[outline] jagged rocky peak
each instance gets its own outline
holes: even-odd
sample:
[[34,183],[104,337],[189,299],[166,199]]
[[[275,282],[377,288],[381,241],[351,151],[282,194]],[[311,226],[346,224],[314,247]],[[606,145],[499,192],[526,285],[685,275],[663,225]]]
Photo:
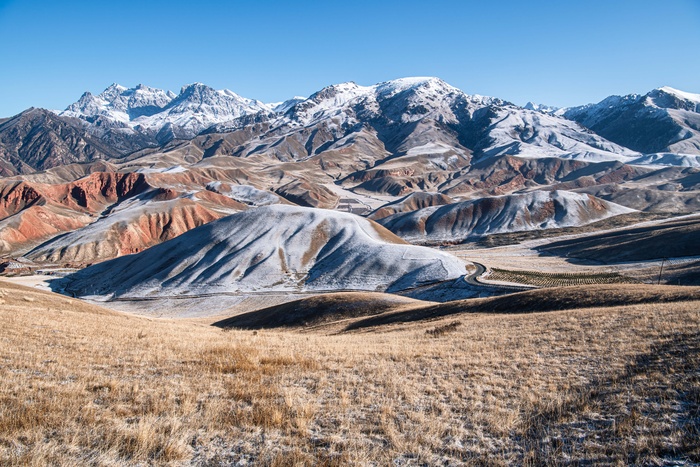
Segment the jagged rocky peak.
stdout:
[[540,104],[529,101],[523,106],[524,109],[529,110],[536,111],[544,113],[554,113],[558,111],[560,107],[549,106],[544,104]]
[[78,101],[67,108],[66,112],[92,117],[99,115],[110,115],[118,112],[128,114],[129,118],[136,118],[148,113],[152,114],[161,110],[170,103],[175,96],[172,92],[150,87],[140,84],[132,89],[113,83],[100,94],[95,96],[89,92],[84,93]]
[[371,87],[360,86],[353,82],[345,82],[328,86],[313,94],[309,98],[309,100],[318,103],[324,103],[335,106],[341,106],[349,101],[361,96],[371,93],[372,89]]
[[647,102],[661,108],[683,110],[700,113],[700,94],[694,94],[678,90],[668,86],[664,86],[653,90],[646,95]]
[[184,86],[181,88],[180,93],[177,97],[180,100],[188,98],[197,98],[203,101],[207,99],[215,98],[217,94],[216,90],[204,84],[199,82],[195,82]]
[[175,111],[183,112],[189,109],[202,110],[206,109],[216,115],[226,116],[231,119],[247,114],[255,113],[261,111],[270,111],[269,107],[265,104],[259,101],[242,97],[234,92],[227,89],[221,90],[217,90],[201,83],[196,82],[182,87],[180,93],[172,102],[170,108]]
[[126,112],[133,110],[148,108],[154,111],[160,110],[167,106],[172,100],[174,96],[171,92],[149,87],[139,83],[137,87],[129,89],[125,89],[120,93],[111,101],[113,108]]
[[122,93],[129,89],[117,83],[113,83],[106,88],[103,92],[99,94],[99,97],[103,99],[111,102]]
[[76,102],[68,106],[64,111],[69,112],[90,115],[97,115],[104,104],[103,100],[97,98],[90,92],[86,90]]

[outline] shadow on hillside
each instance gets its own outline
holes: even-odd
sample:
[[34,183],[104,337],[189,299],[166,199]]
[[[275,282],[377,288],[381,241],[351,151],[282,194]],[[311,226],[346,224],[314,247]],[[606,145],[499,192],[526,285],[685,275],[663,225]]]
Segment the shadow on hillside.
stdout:
[[700,299],[700,288],[693,287],[660,286],[635,284],[629,285],[615,284],[549,288],[522,292],[509,295],[488,298],[456,301],[403,311],[391,312],[355,321],[344,328],[347,331],[396,323],[404,323],[438,318],[461,313],[486,313],[509,314],[558,311],[586,308],[621,306],[648,303],[659,303],[696,300]]

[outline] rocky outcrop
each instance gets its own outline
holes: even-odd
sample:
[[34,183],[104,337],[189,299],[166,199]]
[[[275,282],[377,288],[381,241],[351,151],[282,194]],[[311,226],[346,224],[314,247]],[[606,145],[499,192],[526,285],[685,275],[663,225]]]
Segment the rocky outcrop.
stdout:
[[88,264],[126,254],[134,253],[174,237],[229,213],[247,209],[246,205],[225,196],[204,190],[193,194],[179,191],[171,187],[152,187],[143,173],[99,173],[91,174],[73,182],[60,184],[46,184],[17,181],[0,182],[0,254],[12,254],[33,249],[29,256],[40,262],[57,262],[77,264]]

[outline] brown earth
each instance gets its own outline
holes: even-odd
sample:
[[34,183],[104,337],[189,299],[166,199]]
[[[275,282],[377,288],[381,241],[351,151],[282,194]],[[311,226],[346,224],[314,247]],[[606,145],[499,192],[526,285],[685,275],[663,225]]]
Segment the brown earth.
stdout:
[[374,211],[367,217],[374,220],[382,219],[391,215],[403,212],[410,212],[427,207],[445,205],[455,202],[455,200],[445,195],[438,193],[428,193],[416,192],[401,199],[393,203],[389,203]]
[[[42,243],[41,248],[30,255],[35,261],[80,264],[89,264],[125,254],[135,253],[230,213],[245,210],[248,206],[225,196],[201,188],[191,199],[188,194],[173,187],[186,187],[186,183],[208,184],[207,171],[192,171],[185,174],[156,174],[152,179],[159,183],[170,182],[170,186],[154,186],[149,175],[139,173],[97,172],[69,183],[47,184],[16,180],[0,181],[0,219],[0,254],[10,255],[31,249]],[[111,221],[109,217],[113,212],[125,212],[117,208],[121,203],[138,198],[146,202],[146,207],[132,209]],[[68,244],[57,237],[70,232]],[[80,230],[94,223],[90,231]],[[48,241],[53,238],[59,242],[54,245]]]
[[[187,320],[155,320],[114,313],[61,296],[0,282],[0,464],[9,466],[40,465],[225,465],[243,462],[254,465],[487,465],[656,465],[700,462],[697,439],[700,432],[700,314],[697,300],[600,307],[540,313],[534,308],[525,313],[468,313],[370,328],[366,331],[327,336],[325,327],[311,333],[226,330]],[[676,288],[660,288],[662,294],[676,294]]]

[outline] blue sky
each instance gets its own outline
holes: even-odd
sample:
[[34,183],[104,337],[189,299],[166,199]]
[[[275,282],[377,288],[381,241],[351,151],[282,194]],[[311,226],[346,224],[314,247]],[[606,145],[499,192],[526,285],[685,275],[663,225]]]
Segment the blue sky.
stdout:
[[178,92],[182,85],[196,81],[269,102],[312,93],[326,85],[348,81],[366,85],[404,76],[437,76],[468,93],[497,96],[522,105],[529,100],[561,107],[599,101],[607,95],[646,91],[665,85],[700,94],[700,0],[513,1],[509,0],[349,1],[212,1],[82,1],[0,0],[0,117],[13,115],[28,107],[64,108],[87,90],[97,94],[114,81],[130,87],[141,83]]

